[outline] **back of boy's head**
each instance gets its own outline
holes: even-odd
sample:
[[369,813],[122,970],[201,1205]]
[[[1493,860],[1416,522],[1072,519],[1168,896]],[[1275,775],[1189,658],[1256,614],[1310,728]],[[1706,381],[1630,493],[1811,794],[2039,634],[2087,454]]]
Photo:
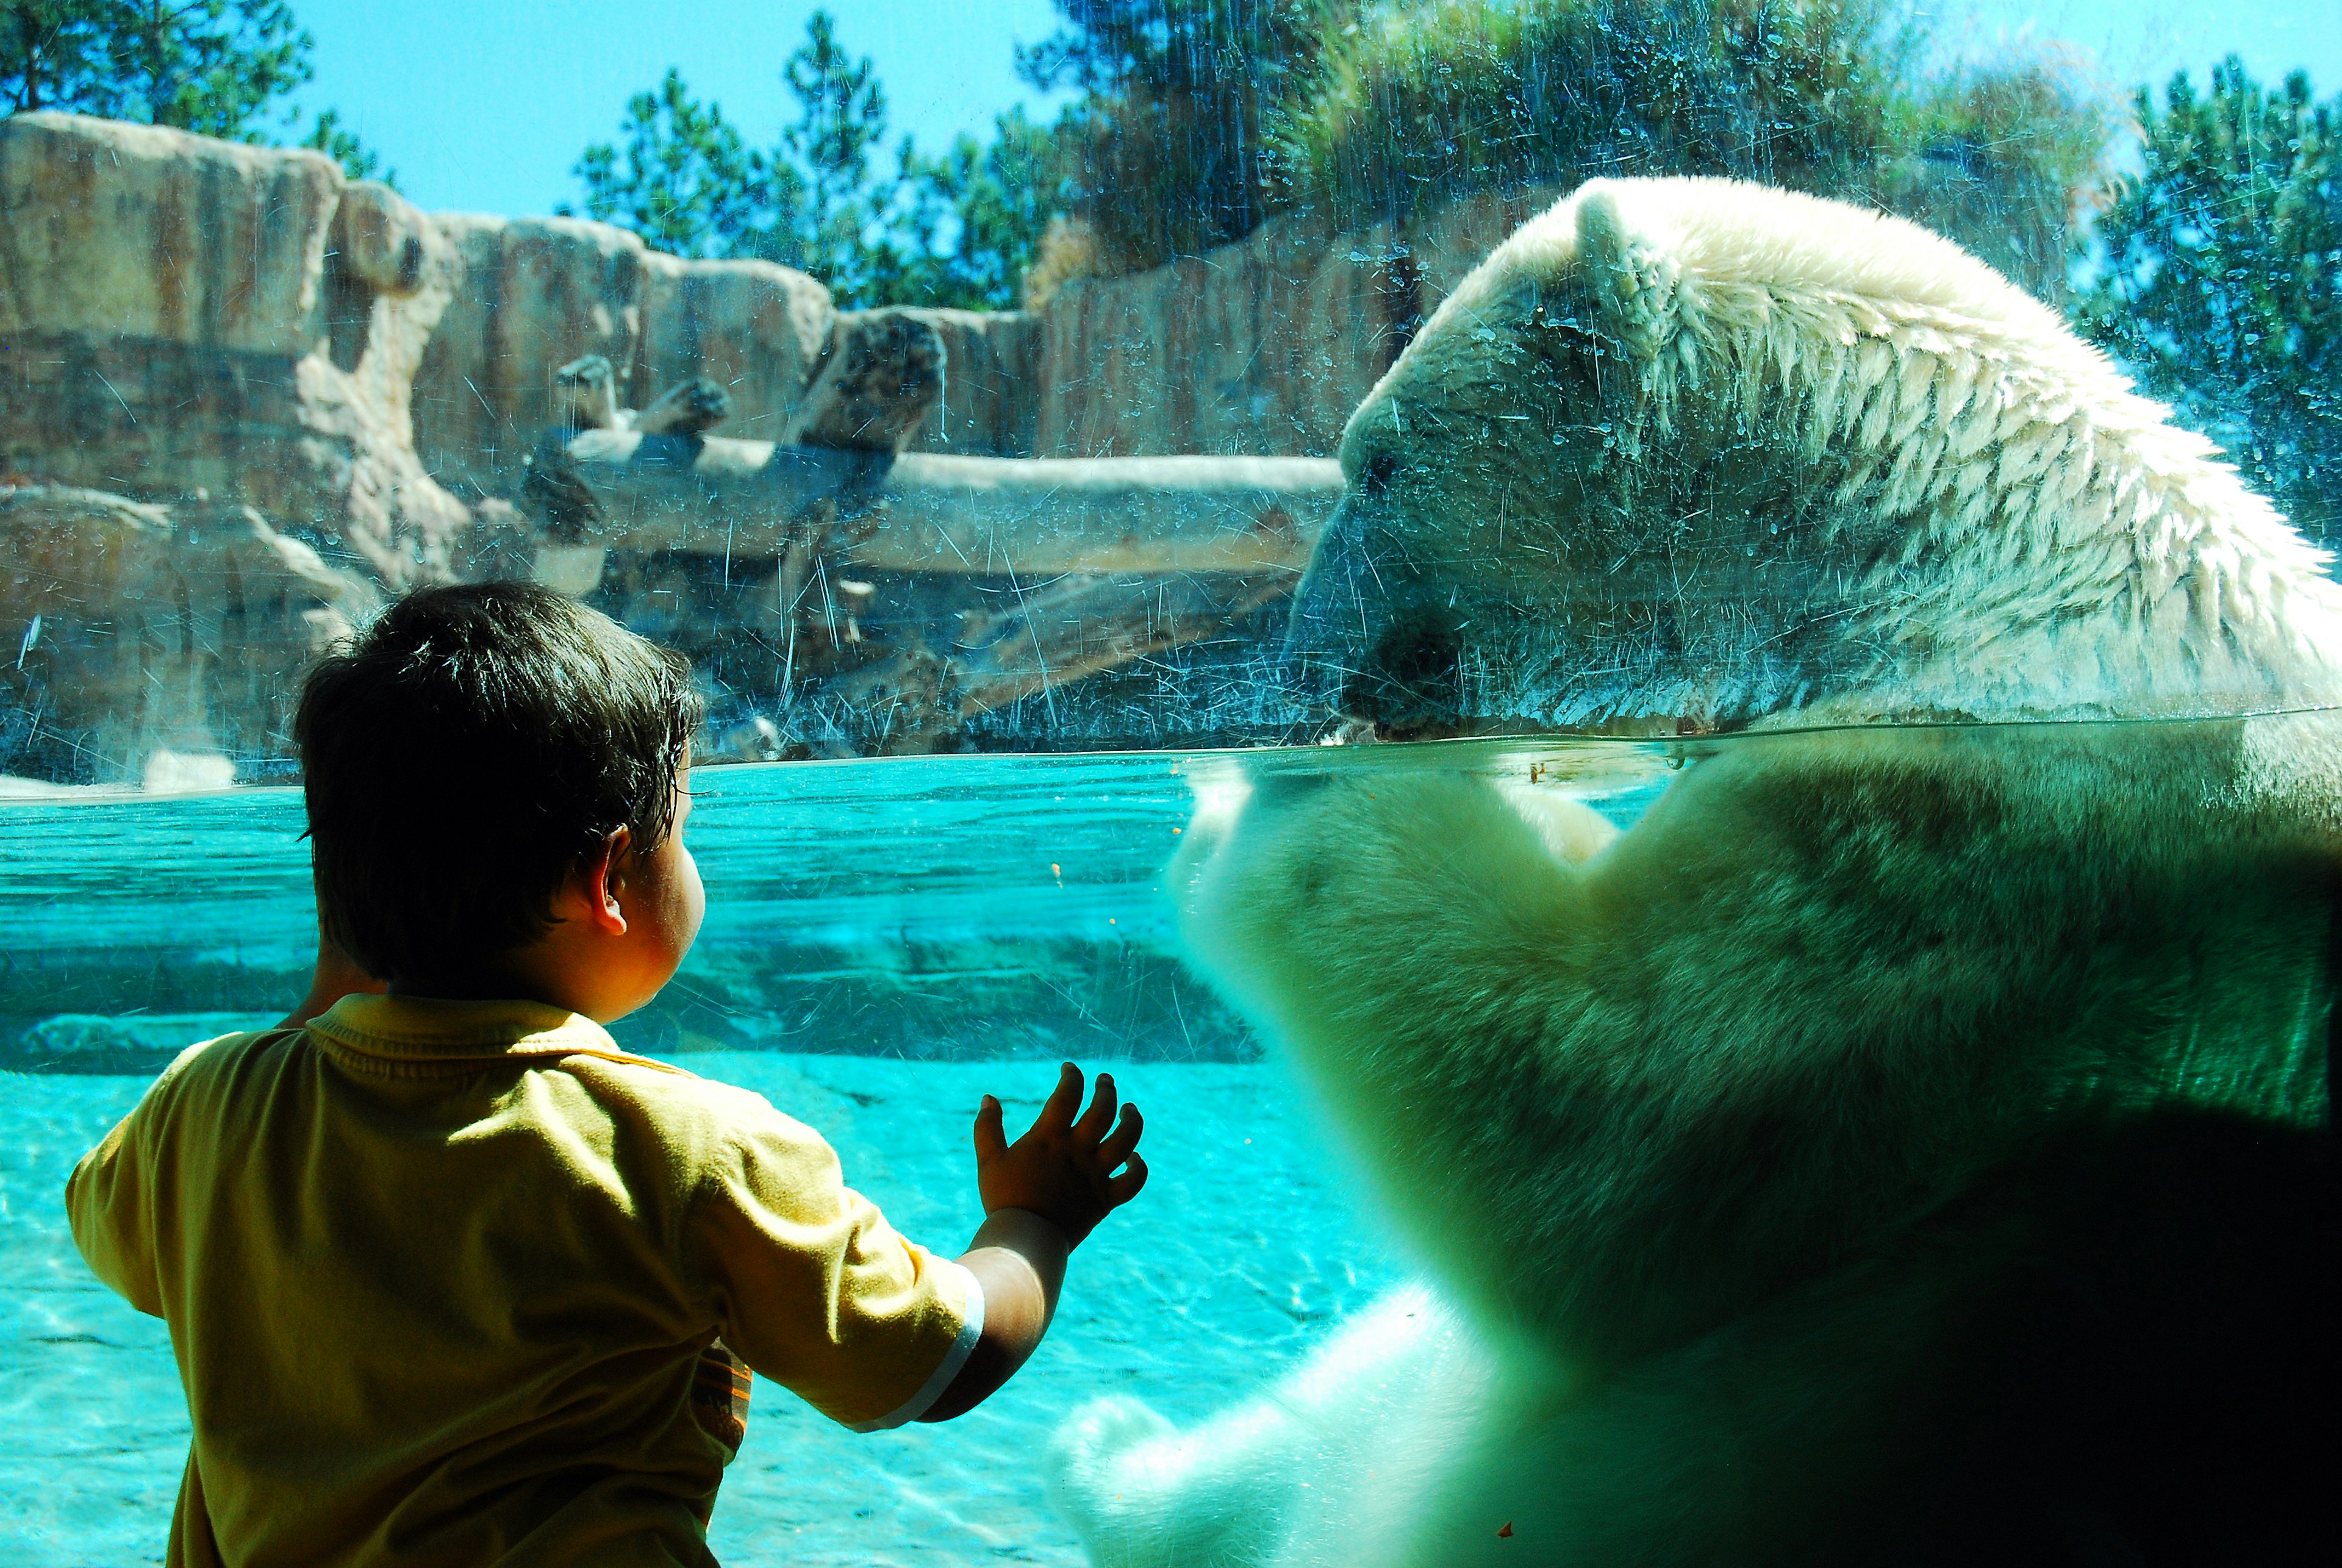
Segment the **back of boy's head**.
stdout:
[[636,854],[654,850],[673,828],[675,784],[702,714],[686,661],[629,633],[604,615],[531,583],[491,583],[421,589],[395,602],[347,650],[328,657],[307,678],[295,717],[323,932],[374,976],[395,984],[465,974],[485,959],[525,945],[550,928],[552,900],[568,876],[623,825]]

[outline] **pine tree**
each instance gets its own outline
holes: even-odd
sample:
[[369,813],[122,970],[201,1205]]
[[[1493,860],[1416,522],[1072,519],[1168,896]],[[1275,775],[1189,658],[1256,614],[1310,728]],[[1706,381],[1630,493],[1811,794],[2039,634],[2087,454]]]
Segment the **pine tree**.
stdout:
[[1072,210],[1105,243],[1112,270],[1133,270],[1243,237],[1278,207],[1274,118],[1315,73],[1321,55],[1361,8],[1359,0],[1056,0],[1068,25],[1043,44],[1019,52],[1019,73],[1036,87],[1077,86],[1086,94],[1059,131]]
[[379,154],[365,146],[357,135],[342,124],[338,110],[327,109],[316,115],[311,130],[297,145],[326,155],[341,165],[345,177],[354,180],[379,179],[395,190],[398,186],[395,170],[385,170]]
[[990,145],[963,136],[939,158],[923,155],[907,137],[889,148],[889,106],[872,59],[846,51],[826,12],[816,11],[780,75],[794,112],[769,153],[750,148],[716,104],[698,102],[673,69],[657,90],[630,100],[618,141],[589,145],[575,166],[587,215],[630,228],[656,247],[683,255],[757,256],[800,268],[823,280],[843,305],[1010,305],[1050,215],[1049,133],[1016,113],[999,117]]
[[7,0],[0,7],[0,95],[8,113],[79,109],[100,96],[106,75],[104,20],[112,7],[101,0]]
[[658,88],[632,97],[621,124],[621,142],[588,145],[575,170],[586,190],[586,215],[629,228],[656,247],[686,257],[730,254],[763,217],[768,176],[764,157],[749,148],[718,106],[694,99],[679,72],[671,67]]
[[2342,544],[2342,99],[2317,105],[2307,75],[2295,72],[2277,94],[2261,88],[2233,55],[2213,72],[2209,95],[2199,98],[2184,73],[2170,82],[2160,111],[2146,88],[2137,97],[2144,167],[2100,219],[2094,275],[2077,315],[2083,329],[2136,375],[2145,391],[2173,403],[2182,416],[2221,442],[2249,482],[2272,497],[2313,540]]

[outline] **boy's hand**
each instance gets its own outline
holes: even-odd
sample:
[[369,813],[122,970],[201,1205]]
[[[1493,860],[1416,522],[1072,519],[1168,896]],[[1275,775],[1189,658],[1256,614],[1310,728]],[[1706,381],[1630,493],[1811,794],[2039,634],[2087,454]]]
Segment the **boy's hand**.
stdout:
[[1030,1130],[1011,1145],[1005,1139],[1000,1102],[986,1094],[974,1126],[980,1197],[987,1214],[1001,1208],[1021,1208],[1043,1215],[1065,1233],[1068,1245],[1077,1245],[1104,1216],[1136,1196],[1146,1181],[1146,1165],[1136,1151],[1144,1124],[1136,1105],[1123,1105],[1117,1121],[1116,1090],[1110,1074],[1100,1073],[1093,1103],[1078,1117],[1084,1088],[1083,1073],[1070,1062],[1062,1067],[1059,1082]]
[[1143,1125],[1136,1107],[1123,1106],[1118,1124],[1113,1079],[1101,1073],[1091,1106],[1079,1115],[1085,1081],[1078,1068],[1066,1063],[1056,1087],[1031,1129],[1013,1145],[1005,1141],[1000,1102],[985,1095],[974,1127],[979,1189],[987,1217],[958,1262],[976,1276],[985,1300],[982,1334],[956,1377],[920,1420],[946,1421],[972,1408],[1002,1385],[1033,1353],[1046,1332],[1061,1289],[1067,1253],[1106,1214],[1136,1194],[1146,1180],[1146,1165],[1135,1151]]

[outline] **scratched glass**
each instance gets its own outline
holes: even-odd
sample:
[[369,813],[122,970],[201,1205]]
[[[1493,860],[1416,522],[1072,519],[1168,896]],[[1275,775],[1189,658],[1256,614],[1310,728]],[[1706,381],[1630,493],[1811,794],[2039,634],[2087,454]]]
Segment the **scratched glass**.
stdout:
[[[1247,1398],[1300,1410],[1292,1369],[1341,1343],[1436,1253],[1316,1057],[1238,1014],[1180,936],[1171,858],[1197,822],[1461,788],[1514,804],[1570,864],[1646,865],[1629,896],[1736,962],[1787,931],[1716,912],[1771,908],[1750,855],[1826,822],[1857,934],[1838,962],[1891,969],[1930,917],[1895,890],[1915,877],[1987,932],[2020,890],[2069,969],[1999,968],[2079,1016],[2150,967],[2187,976],[2117,1020],[2188,1094],[2290,1126],[2324,1114],[2325,923],[2308,894],[2331,859],[2319,775],[2342,690],[2342,22],[2301,0],[2161,7],[1986,0],[1959,16],[1884,0],[1073,0],[707,7],[689,24],[615,5],[237,4],[14,7],[0,18],[0,1543],[27,1564],[159,1560],[188,1433],[166,1335],[89,1278],[55,1198],[71,1164],[187,1043],[276,1018],[304,991],[315,941],[291,718],[305,670],[405,590],[438,582],[531,578],[690,656],[706,704],[691,830],[711,914],[687,965],[620,1041],[758,1090],[823,1131],[900,1226],[941,1246],[972,1224],[963,1124],[983,1091],[1025,1106],[1061,1057],[1112,1063],[1149,1114],[1156,1187],[1088,1246],[1044,1360],[956,1427],[855,1440],[765,1387],[710,1537],[727,1563],[1111,1561],[1116,1538],[1200,1561],[1321,1562],[1337,1503],[1283,1493],[1214,1538],[1127,1535],[1103,1501],[1044,1497],[1033,1459],[1089,1394],[1129,1394],[1185,1431]],[[1436,877],[1355,888],[1359,928]],[[1943,958],[1914,1005],[1965,1019]],[[2217,952],[2258,986],[2249,1005],[2207,976]],[[2027,837],[2013,803],[2080,803]],[[2171,937],[2193,909],[2230,922],[2195,947]],[[1236,1505],[1165,1492],[1156,1520]],[[2180,870],[2139,844],[2211,845]]]

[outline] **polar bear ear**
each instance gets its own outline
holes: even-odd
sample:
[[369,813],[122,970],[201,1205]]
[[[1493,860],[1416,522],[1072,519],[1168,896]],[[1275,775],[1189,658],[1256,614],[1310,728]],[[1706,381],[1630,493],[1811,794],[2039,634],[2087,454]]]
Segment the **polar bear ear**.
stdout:
[[1662,238],[1636,227],[1619,202],[1617,189],[1607,181],[1595,181],[1583,190],[1576,202],[1577,259],[1583,280],[1596,298],[1603,330],[1639,363],[1648,365],[1672,335],[1679,266]]

